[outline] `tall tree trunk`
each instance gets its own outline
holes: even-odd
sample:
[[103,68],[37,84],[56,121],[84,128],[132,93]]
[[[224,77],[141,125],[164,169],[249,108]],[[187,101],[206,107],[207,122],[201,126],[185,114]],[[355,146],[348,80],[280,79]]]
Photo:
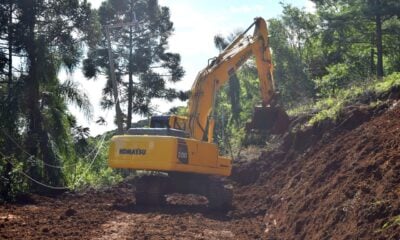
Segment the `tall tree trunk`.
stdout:
[[239,79],[236,74],[235,72],[230,78],[228,82],[228,93],[231,106],[232,116],[232,120],[237,126],[240,122],[240,114],[241,110],[240,101],[240,83]]
[[373,33],[371,36],[371,41],[370,58],[370,72],[371,76],[375,74],[376,70],[375,69],[375,48],[373,46],[375,43],[375,37]]
[[13,39],[12,30],[12,18],[13,8],[13,4],[11,0],[9,0],[9,7],[8,26],[8,65],[9,63],[8,70],[8,87],[9,91],[10,91],[12,83],[12,43]]
[[[40,142],[39,144],[43,157],[43,161],[48,164],[54,165],[58,165],[60,164],[57,160],[56,162],[56,157],[53,151],[50,146],[50,140],[47,132],[43,130],[41,130]],[[62,177],[61,169],[59,168],[54,168],[47,165],[45,165],[44,168],[45,179],[47,183],[48,183],[55,186],[60,186],[62,183],[61,175]]]
[[[38,144],[41,131],[42,120],[41,117],[39,103],[39,82],[38,73],[37,48],[37,44],[35,35],[36,17],[36,1],[32,1],[31,5],[32,9],[30,13],[23,13],[29,16],[29,19],[26,23],[28,27],[27,32],[27,36],[25,42],[27,52],[27,56],[29,64],[28,76],[25,78],[25,101],[27,109],[28,129],[26,143],[27,149],[33,160],[37,158],[39,154],[39,146]],[[29,163],[29,174],[34,178],[38,180],[42,180],[36,160]],[[37,190],[41,189],[35,183],[31,182],[31,190]]]
[[383,63],[383,55],[382,36],[382,21],[381,17],[379,13],[377,13],[375,17],[376,31],[376,38],[377,58],[377,63],[376,72],[378,77],[382,77],[384,76]]
[[107,37],[108,51],[109,60],[110,68],[109,72],[110,74],[110,78],[112,82],[112,86],[115,105],[116,116],[117,130],[117,134],[123,134],[123,120],[122,111],[120,105],[118,89],[118,86],[116,80],[116,76],[115,72],[113,56],[111,43],[110,30],[107,26],[105,29],[106,37]]
[[129,58],[128,65],[129,63],[128,70],[129,74],[128,97],[128,103],[127,122],[127,129],[131,128],[132,120],[132,111],[133,91],[133,80],[132,61],[132,47],[133,49],[132,42],[133,42],[132,26],[130,26],[129,39]]
[[[12,64],[12,44],[13,44],[12,25],[13,1],[9,0],[8,25],[7,33],[8,35],[8,81],[7,92],[8,90],[6,104],[7,104],[6,108],[7,114],[7,122],[3,129],[9,134],[12,135],[11,132],[14,132],[15,128],[14,115],[15,117],[15,109],[12,108],[12,86],[13,82],[12,75],[13,77]],[[6,201],[11,200],[10,197],[12,181],[11,176],[12,167],[11,163],[7,162],[6,161],[3,173],[3,177],[5,180],[2,185],[2,190],[1,194]],[[6,138],[4,149],[4,151],[7,156],[11,155],[14,151],[14,143],[8,138]]]
[[[132,60],[133,54],[133,28],[131,25],[129,28],[129,50],[128,73],[129,77],[128,90],[128,102],[127,123],[127,129],[131,128],[132,122],[132,114],[133,108],[132,110],[133,100],[133,71],[132,66],[133,58]],[[130,2],[130,21],[132,22],[137,19],[134,19],[134,11],[133,13],[134,4],[132,0]]]
[[[41,119],[39,105],[39,85],[37,77],[37,67],[36,60],[34,55],[28,53],[30,59],[30,68],[28,77],[26,78],[25,87],[26,104],[27,108],[28,126],[28,132],[26,142],[27,147],[29,154],[36,159],[39,153],[38,147],[38,143],[40,132]],[[39,174],[37,165],[34,161],[30,167],[29,172],[34,178],[38,178]]]
[[[35,15],[33,14],[29,28],[29,43],[27,43],[27,51],[29,66],[28,76],[25,81],[26,86],[25,91],[26,99],[26,103],[28,111],[28,134],[26,142],[29,153],[34,159],[30,167],[30,173],[32,177],[40,181],[44,181],[52,185],[60,185],[61,170],[58,168],[51,168],[47,165],[58,165],[53,151],[50,146],[50,142],[47,131],[45,130],[43,120],[40,103],[40,81],[42,77],[41,73],[38,71],[45,57],[46,43],[44,39],[36,36],[35,31]],[[32,190],[44,193],[49,191],[36,183],[31,183]],[[42,170],[37,164],[39,159],[41,159],[45,165]]]

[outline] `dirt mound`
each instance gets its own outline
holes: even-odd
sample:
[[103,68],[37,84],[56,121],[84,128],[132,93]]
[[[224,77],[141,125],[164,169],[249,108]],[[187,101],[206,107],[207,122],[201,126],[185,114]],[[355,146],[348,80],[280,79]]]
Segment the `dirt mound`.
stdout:
[[[235,194],[238,210],[234,213],[240,216],[264,214],[264,220],[267,227],[265,237],[275,239],[400,239],[400,103],[390,102],[391,109],[380,116],[376,109],[350,109],[347,118],[333,126],[330,131],[319,132],[314,129],[299,134],[309,140],[302,143],[307,151],[303,151],[295,137],[291,139],[291,146],[286,146],[287,152],[277,151],[263,152],[258,160],[250,162],[235,169],[234,179],[241,184],[241,191]],[[312,135],[316,140],[311,140],[307,134]]]

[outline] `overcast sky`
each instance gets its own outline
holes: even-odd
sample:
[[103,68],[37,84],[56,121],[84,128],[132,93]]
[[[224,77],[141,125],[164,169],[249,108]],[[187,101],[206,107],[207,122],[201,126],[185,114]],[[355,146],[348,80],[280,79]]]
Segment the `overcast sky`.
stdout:
[[[260,16],[266,19],[277,17],[281,14],[282,10],[280,0],[202,0],[159,0],[159,5],[170,7],[171,19],[174,24],[175,31],[169,42],[170,47],[169,51],[181,54],[181,63],[186,73],[182,81],[174,85],[177,89],[186,90],[190,89],[195,77],[197,73],[207,65],[208,59],[217,56],[218,52],[214,46],[213,37],[217,34],[221,34],[226,35],[239,29],[245,29],[252,23],[254,18]],[[95,136],[109,130],[117,128],[113,122],[113,118],[115,111],[105,111],[100,109],[99,105],[105,80],[101,76],[96,80],[86,80],[83,76],[79,68],[72,75],[68,74],[63,71],[59,74],[61,79],[70,78],[79,83],[90,99],[93,106],[93,119],[87,119],[73,107],[70,107],[72,113],[77,116],[78,125],[90,127],[91,135]],[[308,0],[286,0],[285,2],[301,8],[305,8],[309,11],[313,11],[313,4]],[[155,101],[159,112],[167,112],[172,106],[183,105],[187,104],[177,101],[170,103],[165,103],[165,101]],[[101,127],[95,123],[99,116],[104,117],[107,121],[107,125]],[[97,0],[89,0],[94,8],[98,8],[102,2]],[[141,119],[137,115],[134,120]]]

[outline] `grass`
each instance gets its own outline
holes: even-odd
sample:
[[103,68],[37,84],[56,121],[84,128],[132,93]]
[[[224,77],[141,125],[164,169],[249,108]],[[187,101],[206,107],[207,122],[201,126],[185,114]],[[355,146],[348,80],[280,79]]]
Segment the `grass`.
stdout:
[[[378,80],[369,81],[364,84],[356,85],[351,86],[344,89],[337,89],[335,96],[325,97],[327,98],[322,98],[313,103],[304,105],[288,110],[288,115],[295,116],[304,113],[317,112],[311,118],[306,125],[313,125],[326,119],[336,120],[343,108],[349,105],[359,98],[365,95],[378,95],[388,91],[395,86],[400,86],[400,73],[393,73],[393,74]],[[380,101],[378,100],[375,102],[371,102],[369,106],[374,106],[379,105]]]
[[381,232],[386,230],[392,227],[399,226],[400,226],[400,215],[396,215],[398,216],[395,216],[389,219],[389,221],[383,224],[382,228],[376,232]]

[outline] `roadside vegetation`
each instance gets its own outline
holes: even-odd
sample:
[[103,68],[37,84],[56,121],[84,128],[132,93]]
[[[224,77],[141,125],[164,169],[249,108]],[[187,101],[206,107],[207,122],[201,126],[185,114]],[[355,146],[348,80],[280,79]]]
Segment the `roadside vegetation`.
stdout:
[[363,82],[362,84],[352,85],[346,88],[342,88],[337,90],[335,95],[334,95],[319,99],[314,102],[297,107],[288,110],[288,114],[292,116],[314,113],[312,118],[308,121],[307,125],[313,125],[326,119],[336,120],[336,119],[344,107],[355,103],[362,99],[370,99],[367,104],[376,106],[380,104],[379,96],[388,93],[393,88],[400,87],[400,73],[394,73],[381,79],[375,79]]

